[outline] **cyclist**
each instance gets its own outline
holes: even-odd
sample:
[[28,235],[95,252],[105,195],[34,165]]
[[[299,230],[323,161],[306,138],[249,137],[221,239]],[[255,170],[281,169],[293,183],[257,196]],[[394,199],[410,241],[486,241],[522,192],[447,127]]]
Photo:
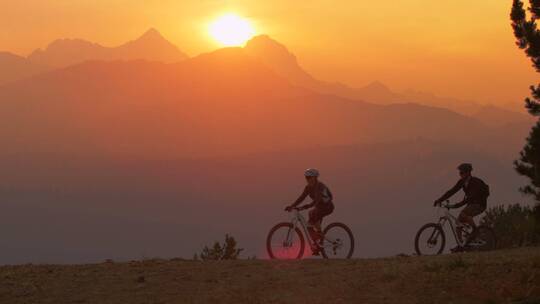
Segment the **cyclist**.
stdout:
[[306,209],[314,207],[309,213],[308,228],[310,235],[316,245],[311,248],[314,255],[318,255],[320,250],[318,243],[321,237],[321,229],[322,219],[333,212],[334,208],[333,199],[333,195],[327,186],[318,180],[319,172],[317,169],[307,169],[304,173],[307,183],[307,184],[299,198],[292,204],[284,209],[289,212],[294,208],[305,200],[309,196],[313,201],[300,209]]
[[[458,167],[460,178],[454,187],[449,190],[441,197],[434,202],[434,206],[441,205],[442,202],[448,199],[455,194],[461,189],[465,192],[465,196],[462,202],[450,206],[450,208],[459,208],[465,205],[467,206],[460,212],[458,217],[457,234],[460,243],[463,244],[462,234],[463,232],[463,224],[469,225],[475,232],[476,226],[473,218],[484,212],[487,206],[487,198],[489,195],[489,186],[484,181],[477,177],[472,176],[472,172],[473,168],[471,164],[467,163],[462,163]],[[459,245],[451,250],[455,252],[463,250],[463,248]]]

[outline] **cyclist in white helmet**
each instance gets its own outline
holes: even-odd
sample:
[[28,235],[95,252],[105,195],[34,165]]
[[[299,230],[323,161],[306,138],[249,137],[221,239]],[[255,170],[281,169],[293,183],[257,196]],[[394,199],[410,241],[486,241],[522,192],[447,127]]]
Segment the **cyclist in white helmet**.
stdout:
[[[304,173],[307,183],[307,184],[299,198],[292,204],[284,209],[290,211],[305,200],[309,196],[313,201],[308,204],[303,206],[302,209],[306,209],[314,207],[309,213],[308,228],[311,237],[317,244],[320,238],[322,219],[334,211],[333,196],[331,192],[327,186],[318,180],[319,172],[317,169],[307,169]],[[312,248],[312,250],[314,255],[318,255],[321,248]]]

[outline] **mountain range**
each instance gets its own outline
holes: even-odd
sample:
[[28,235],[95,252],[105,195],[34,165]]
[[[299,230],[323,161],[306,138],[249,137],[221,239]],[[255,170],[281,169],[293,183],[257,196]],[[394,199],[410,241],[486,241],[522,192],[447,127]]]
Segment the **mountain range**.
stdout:
[[77,64],[90,60],[102,60],[106,61],[119,60],[135,60],[140,59],[170,63],[180,61],[189,57],[167,40],[155,29],[150,29],[138,38],[116,47],[106,47],[99,44],[80,39],[59,39],[52,42],[44,49],[37,49],[26,58],[5,52],[0,52],[0,84],[14,81],[41,73],[42,72]]
[[[526,121],[531,122],[531,118],[522,112],[517,112],[515,106],[504,106],[484,105],[476,102],[436,96],[432,94],[410,90],[400,93],[394,92],[381,82],[375,81],[363,87],[354,88],[341,83],[332,83],[318,80],[305,71],[298,63],[296,57],[283,45],[266,35],[260,35],[251,39],[244,48],[247,53],[259,59],[277,74],[291,83],[323,94],[330,94],[350,99],[367,101],[378,104],[413,103],[445,108],[466,115],[474,117],[489,125],[498,126]],[[115,47],[104,47],[99,44],[80,39],[58,39],[47,46],[44,50],[38,49],[25,58],[5,52],[0,54],[0,84],[5,83],[32,76],[48,70],[69,66],[91,60],[133,60],[140,59],[170,63],[185,60],[188,56],[167,40],[156,30],[152,28],[137,39]]]
[[[286,78],[293,84],[313,90],[320,93],[334,95],[356,100],[362,100],[380,104],[414,103],[437,107],[446,108],[465,115],[474,116],[492,125],[502,125],[519,121],[532,121],[525,113],[517,113],[514,107],[506,109],[492,105],[483,105],[477,102],[436,96],[432,94],[409,90],[402,93],[396,93],[379,81],[375,81],[364,87],[354,88],[341,83],[331,83],[315,79],[298,64],[297,59],[285,46],[265,35],[260,35],[252,39],[246,44],[245,49],[248,53],[260,59],[282,77]],[[490,112],[484,120],[484,112]]]
[[28,60],[32,62],[52,67],[64,67],[90,60],[127,60],[144,59],[152,61],[157,61],[169,63],[183,60],[188,57],[174,45],[168,41],[155,29],[150,29],[137,39],[126,43],[116,47],[105,47],[98,44],[79,39],[60,39],[49,44],[45,50],[37,49],[28,56]]
[[4,152],[25,150],[44,153],[131,153],[152,158],[155,153],[170,156],[204,156],[247,153],[268,150],[323,145],[335,145],[423,138],[461,143],[473,146],[486,145],[499,151],[507,151],[509,146],[493,139],[507,130],[515,133],[507,139],[517,141],[522,139],[526,124],[518,133],[512,128],[489,128],[477,120],[445,109],[414,104],[379,105],[316,92],[291,84],[241,48],[225,48],[173,64],[143,61],[92,61],[56,70],[4,86],[0,91],[0,115],[5,125],[0,132]]

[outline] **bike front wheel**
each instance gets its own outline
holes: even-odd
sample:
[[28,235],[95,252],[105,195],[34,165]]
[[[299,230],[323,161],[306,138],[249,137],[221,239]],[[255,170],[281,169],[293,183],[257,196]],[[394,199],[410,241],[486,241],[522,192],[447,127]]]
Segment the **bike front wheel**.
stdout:
[[267,253],[271,259],[301,259],[303,255],[305,246],[305,241],[303,235],[300,230],[291,223],[284,222],[276,225],[271,229],[267,237]]
[[417,255],[437,255],[442,253],[444,249],[445,245],[445,235],[441,225],[433,223],[429,223],[421,227],[417,233],[415,239],[415,248]]
[[330,223],[324,230],[322,235],[321,252],[322,256],[327,259],[350,259],[354,251],[355,242],[354,241],[354,237],[349,227],[342,223]]

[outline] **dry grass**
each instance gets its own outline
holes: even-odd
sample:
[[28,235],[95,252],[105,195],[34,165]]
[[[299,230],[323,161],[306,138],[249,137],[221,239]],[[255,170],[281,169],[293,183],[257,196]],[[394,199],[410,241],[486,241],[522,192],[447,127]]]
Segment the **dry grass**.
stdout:
[[317,260],[289,261],[244,260],[240,261],[205,262],[184,260],[149,260],[124,263],[103,263],[99,264],[63,266],[55,265],[28,265],[0,267],[0,303],[163,303],[495,303],[540,303],[540,248],[524,248],[520,249],[483,253],[473,253],[432,257],[402,257],[379,259],[361,259],[334,261]]

